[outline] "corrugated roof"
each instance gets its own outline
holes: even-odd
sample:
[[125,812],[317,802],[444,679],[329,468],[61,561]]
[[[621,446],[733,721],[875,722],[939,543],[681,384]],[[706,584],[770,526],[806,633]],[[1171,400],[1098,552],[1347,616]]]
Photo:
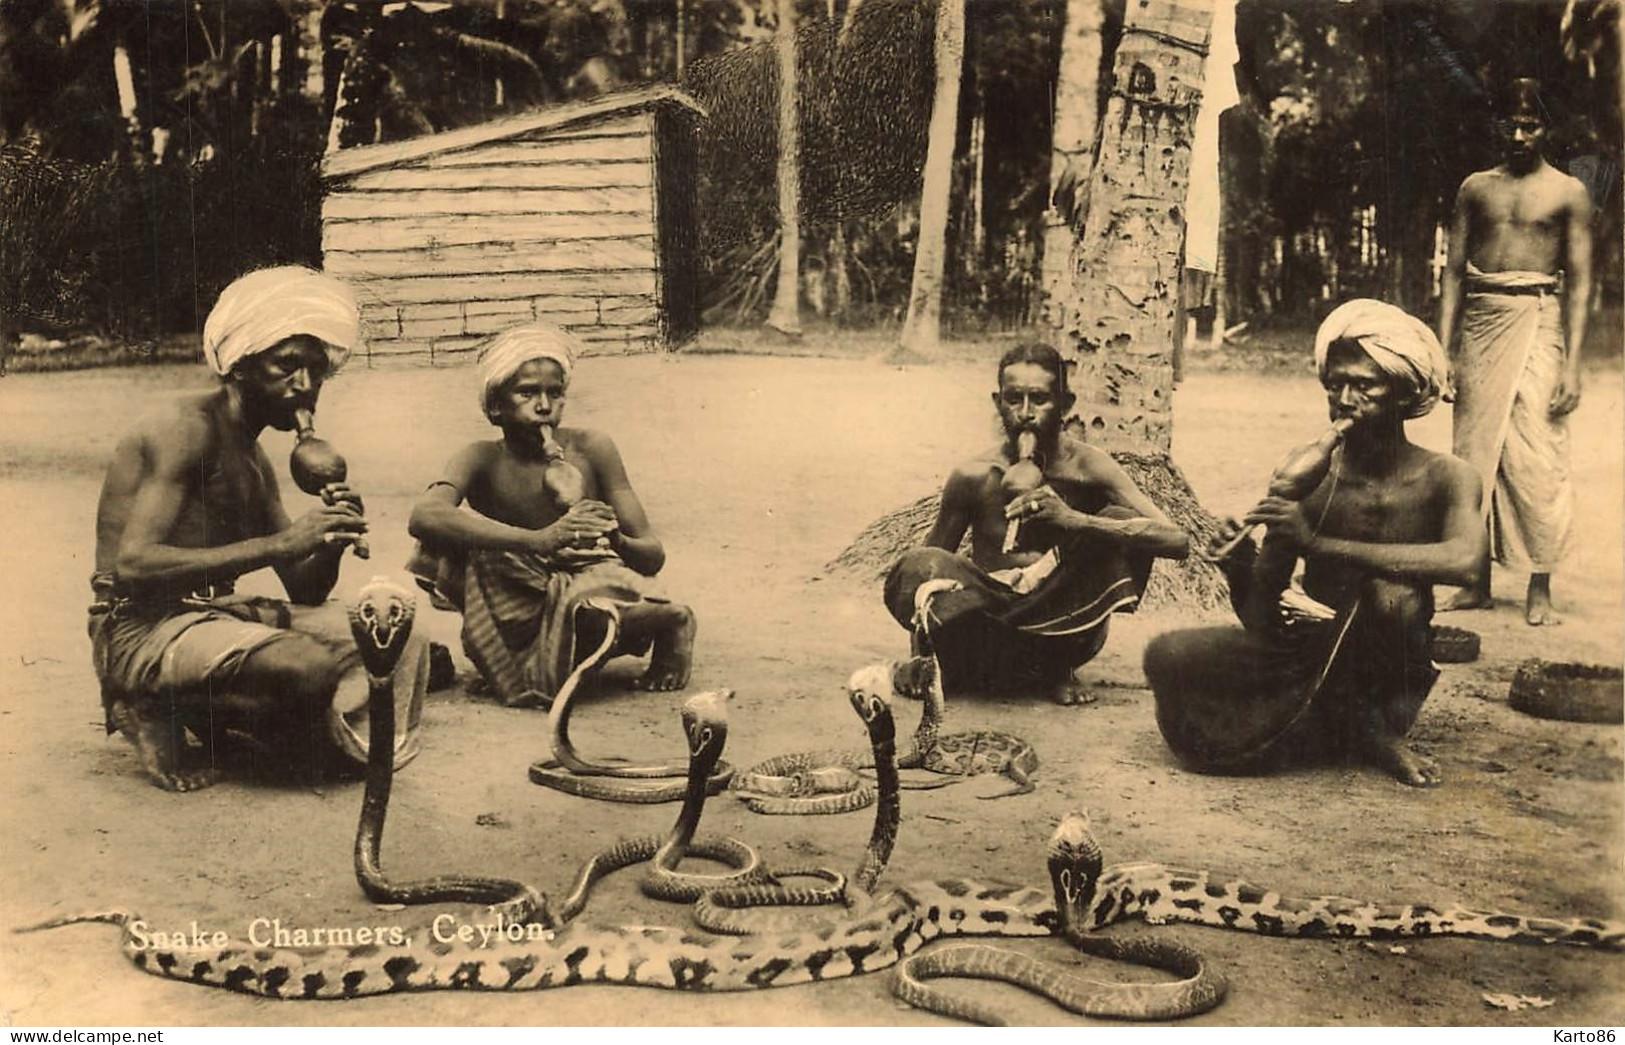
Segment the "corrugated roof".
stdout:
[[327,154],[322,163],[322,176],[329,179],[349,176],[373,169],[413,161],[437,154],[462,150],[541,130],[550,130],[628,110],[645,108],[659,104],[675,104],[702,116],[708,115],[702,105],[680,89],[666,84],[610,93],[593,99],[548,106],[476,125],[395,142],[349,148]]

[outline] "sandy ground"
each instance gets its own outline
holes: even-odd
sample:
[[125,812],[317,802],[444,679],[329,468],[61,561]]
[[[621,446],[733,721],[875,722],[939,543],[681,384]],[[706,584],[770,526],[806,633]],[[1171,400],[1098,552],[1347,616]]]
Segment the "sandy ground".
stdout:
[[[0,784],[5,883],[0,912],[0,1018],[15,1024],[935,1024],[889,998],[885,975],[729,997],[590,986],[513,996],[438,994],[307,1005],[264,1001],[152,978],[127,966],[107,925],[13,937],[10,927],[64,912],[115,906],[140,910],[154,927],[221,929],[240,937],[254,916],[303,927],[427,920],[374,910],[358,891],[349,862],[360,784],[305,788],[234,780],[197,795],[166,795],[145,784],[127,744],[104,736],[83,626],[99,473],[127,419],[148,395],[203,383],[198,368],[167,368],[14,376],[0,383],[0,572],[20,595],[0,606]],[[1530,719],[1505,704],[1515,664],[1530,655],[1620,664],[1622,609],[1622,389],[1618,368],[1593,372],[1575,427],[1582,537],[1555,589],[1570,621],[1561,629],[1529,630],[1512,607],[1524,578],[1497,574],[1501,610],[1451,621],[1483,632],[1484,659],[1446,669],[1412,736],[1448,773],[1441,790],[1416,793],[1361,767],[1302,767],[1257,780],[1184,773],[1160,741],[1138,663],[1148,637],[1192,619],[1171,609],[1118,618],[1107,650],[1090,669],[1102,699],[1079,709],[1012,700],[966,702],[954,721],[1003,728],[1035,740],[1043,761],[1034,794],[993,803],[976,799],[1004,785],[988,778],[905,797],[904,829],[888,875],[896,881],[966,873],[1043,885],[1042,845],[1062,811],[1089,808],[1110,861],[1161,861],[1234,873],[1290,894],[1333,893],[1375,900],[1452,901],[1562,916],[1624,917],[1620,729]],[[936,488],[953,464],[990,441],[989,364],[958,362],[905,371],[857,360],[694,356],[596,359],[583,367],[572,395],[572,419],[612,429],[671,556],[664,580],[702,619],[695,688],[736,688],[728,757],[738,765],[790,750],[865,743],[839,687],[854,666],[906,652],[905,636],[881,610],[875,585],[819,571],[871,519]],[[1616,955],[1448,939],[1389,945],[1283,940],[1188,926],[1157,930],[1202,949],[1231,977],[1230,999],[1198,1024],[1603,1025],[1625,1023],[1625,960]],[[430,698],[425,752],[396,782],[385,862],[401,878],[451,871],[520,877],[557,892],[591,851],[622,835],[663,831],[676,808],[597,805],[530,785],[524,769],[546,751],[544,716],[479,702],[459,686]],[[321,429],[348,457],[373,519],[373,560],[346,563],[340,595],[379,571],[402,577],[409,503],[456,445],[488,434],[466,370],[350,372],[328,386]],[[1284,448],[1320,432],[1324,409],[1311,376],[1195,372],[1177,395],[1177,457],[1210,509],[1244,510]],[[573,734],[585,750],[648,759],[679,755],[678,696],[625,691],[636,664],[614,666],[607,692],[580,707]],[[706,811],[706,829],[748,839],[771,864],[816,861],[850,868],[868,836],[868,817],[764,818],[721,796]],[[641,898],[629,872],[607,882],[588,914],[603,923],[678,924],[686,915]],[[1072,1018],[1005,988],[966,983],[965,993],[1002,999],[1019,1023],[1051,1024]],[[1550,998],[1552,1007],[1510,1013],[1486,1006],[1485,991]],[[1419,442],[1446,448],[1450,417],[1445,409],[1411,427]],[[420,618],[435,637],[455,645],[456,619],[425,609]],[[1072,963],[1063,944],[1031,940],[1018,948]],[[270,435],[271,458],[285,459],[288,436]]]

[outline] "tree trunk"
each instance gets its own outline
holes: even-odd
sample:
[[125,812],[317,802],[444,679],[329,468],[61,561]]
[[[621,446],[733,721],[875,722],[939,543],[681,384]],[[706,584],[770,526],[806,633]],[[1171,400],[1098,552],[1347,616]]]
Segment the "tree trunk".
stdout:
[[[1127,5],[1123,37],[1115,55],[1112,89],[1102,121],[1101,144],[1090,176],[1086,218],[1049,314],[1061,322],[1061,341],[1077,362],[1072,384],[1079,400],[1068,423],[1119,461],[1141,489],[1202,547],[1217,530],[1217,520],[1204,510],[1171,457],[1175,343],[1179,330],[1186,198],[1192,145],[1210,33],[1211,7],[1192,0],[1144,0]],[[1192,602],[1209,607],[1223,602],[1226,588],[1218,571],[1196,559],[1159,563],[1146,594],[1146,602]]]
[[1108,451],[1167,456],[1171,448],[1172,345],[1181,284],[1180,264],[1192,137],[1199,101],[1211,10],[1173,0],[1129,4],[1123,38],[1116,55],[1113,87],[1103,122],[1104,133],[1089,183],[1088,213],[1072,264],[1058,287],[1051,314],[1061,321],[1062,340],[1078,362],[1074,385],[1079,397],[1074,419],[1087,429],[1090,440]]
[[325,111],[324,53],[322,41],[321,26],[326,5],[324,0],[304,0],[304,9],[295,18],[298,37],[297,48],[299,57],[305,64],[303,93],[307,99],[315,103],[318,111]]
[[966,0],[939,0],[935,41],[936,82],[922,185],[919,234],[908,309],[897,349],[901,355],[933,356],[939,348],[942,289],[945,265],[947,223],[952,191],[953,155],[956,146],[960,83],[963,67]]
[[1060,287],[1072,267],[1071,258],[1087,209],[1087,188],[1094,161],[1099,115],[1098,75],[1102,56],[1101,34],[1104,17],[1102,0],[1068,0],[1056,89],[1050,179],[1050,206],[1045,213],[1041,261],[1041,283],[1048,303],[1061,299]]
[[779,19],[775,39],[780,75],[778,99],[778,141],[777,178],[780,219],[780,237],[777,281],[774,300],[766,324],[784,335],[799,336],[801,332],[799,317],[799,263],[800,241],[799,212],[799,142],[794,0],[778,0]]

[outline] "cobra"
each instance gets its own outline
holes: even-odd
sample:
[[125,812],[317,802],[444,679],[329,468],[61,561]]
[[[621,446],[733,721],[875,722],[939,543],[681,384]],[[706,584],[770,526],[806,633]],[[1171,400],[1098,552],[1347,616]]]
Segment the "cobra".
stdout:
[[[885,969],[938,937],[977,934],[1043,936],[1056,924],[1053,903],[1043,891],[1020,885],[952,878],[884,888],[848,915],[796,932],[735,936],[675,927],[589,925],[580,917],[544,934],[545,939],[499,939],[489,945],[413,938],[402,944],[318,948],[262,947],[236,942],[196,950],[166,942],[180,937],[136,931],[140,916],[124,910],[91,913],[44,922],[24,932],[98,920],[123,927],[122,952],[140,969],[153,975],[254,995],[282,999],[337,999],[400,992],[458,989],[506,991],[543,989],[590,982],[697,991],[742,991],[835,979]],[[598,855],[578,875],[577,894],[619,861]],[[689,773],[690,802],[704,802],[704,757]],[[896,836],[895,790],[879,827],[881,843]],[[873,714],[889,721],[890,707],[880,690],[862,695]],[[863,880],[878,876],[890,851],[876,848],[867,860]],[[696,710],[702,718],[727,702],[713,698]],[[570,901],[553,918],[569,912]]]
[[[581,797],[625,803],[650,804],[682,800],[689,791],[684,778],[688,766],[681,762],[640,765],[610,765],[589,761],[578,753],[569,737],[568,726],[576,697],[584,680],[608,659],[621,634],[620,614],[612,602],[589,597],[577,609],[597,611],[604,620],[605,634],[599,645],[575,666],[562,684],[550,707],[548,721],[553,759],[535,762],[528,772],[534,783]],[[720,759],[707,779],[707,793],[716,794],[728,785],[734,770]]]

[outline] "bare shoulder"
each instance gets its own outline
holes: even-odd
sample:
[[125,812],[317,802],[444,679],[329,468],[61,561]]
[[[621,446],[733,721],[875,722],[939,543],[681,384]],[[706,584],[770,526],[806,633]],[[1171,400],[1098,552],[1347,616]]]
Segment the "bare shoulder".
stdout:
[[125,445],[135,444],[150,458],[161,458],[182,464],[201,460],[216,441],[216,424],[212,415],[213,395],[209,393],[193,393],[162,401],[140,415],[123,441]]
[[1441,489],[1462,488],[1463,484],[1476,485],[1479,481],[1478,471],[1466,461],[1452,454],[1417,448],[1421,468],[1432,484]]
[[1108,452],[1070,435],[1063,435],[1061,461],[1057,463],[1074,478],[1079,480],[1098,483],[1110,481],[1123,474],[1122,468]]
[[1458,190],[1458,201],[1471,201],[1482,197],[1495,184],[1500,180],[1501,174],[1500,168],[1490,168],[1470,173],[1462,182]]
[[1560,195],[1566,207],[1574,209],[1584,214],[1589,214],[1592,208],[1591,196],[1584,183],[1571,174],[1553,168],[1555,189]]
[[950,485],[981,484],[993,473],[1002,471],[1007,465],[999,447],[995,446],[974,457],[960,463],[952,472],[948,481]]
[[618,449],[612,436],[607,432],[600,429],[581,427],[566,427],[559,429],[556,435],[561,442],[589,454],[595,452],[614,451]]

